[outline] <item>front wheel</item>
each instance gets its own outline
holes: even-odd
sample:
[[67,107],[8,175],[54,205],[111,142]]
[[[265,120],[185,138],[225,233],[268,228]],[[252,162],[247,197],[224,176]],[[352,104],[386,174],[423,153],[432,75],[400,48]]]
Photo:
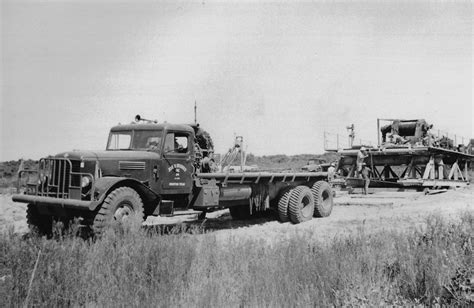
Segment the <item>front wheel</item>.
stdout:
[[27,223],[30,231],[36,232],[41,236],[45,235],[50,236],[52,232],[52,226],[53,220],[51,216],[43,215],[39,213],[37,206],[32,204],[28,204],[26,213]]
[[121,224],[123,223],[133,216],[137,217],[140,223],[143,221],[144,215],[144,209],[142,200],[138,193],[133,189],[129,187],[119,187],[111,192],[105,199],[95,217],[92,225],[92,229],[95,234],[101,234],[108,225]]

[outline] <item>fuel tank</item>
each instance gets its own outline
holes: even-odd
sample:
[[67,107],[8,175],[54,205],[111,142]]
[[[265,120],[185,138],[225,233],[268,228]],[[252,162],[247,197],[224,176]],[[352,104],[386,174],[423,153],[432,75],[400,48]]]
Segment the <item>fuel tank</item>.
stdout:
[[236,186],[220,187],[219,197],[219,201],[232,201],[249,199],[252,193],[252,188],[248,185],[240,185]]

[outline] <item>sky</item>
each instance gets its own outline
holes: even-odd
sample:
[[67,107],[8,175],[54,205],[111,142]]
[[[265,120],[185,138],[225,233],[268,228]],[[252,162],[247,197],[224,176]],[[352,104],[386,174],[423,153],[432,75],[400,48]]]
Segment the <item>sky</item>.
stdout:
[[145,118],[174,123],[191,123],[194,119],[194,101],[198,107],[197,117],[200,125],[212,134],[217,152],[223,153],[232,146],[235,134],[243,136],[247,151],[259,155],[313,153],[323,153],[324,132],[341,133],[345,141],[347,124],[355,124],[356,138],[377,142],[377,118],[424,118],[437,128],[470,138],[474,135],[473,122],[473,8],[470,1],[444,2],[415,1],[307,2],[280,1],[276,2],[148,1],[1,1],[1,32],[0,161],[27,158],[34,159],[72,149],[104,150],[110,127],[119,123],[130,123],[137,113]]

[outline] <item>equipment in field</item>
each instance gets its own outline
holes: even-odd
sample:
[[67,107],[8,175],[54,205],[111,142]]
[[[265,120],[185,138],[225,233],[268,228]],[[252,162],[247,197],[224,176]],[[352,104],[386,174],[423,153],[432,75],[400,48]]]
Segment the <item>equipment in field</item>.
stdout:
[[240,170],[238,171],[242,172],[244,168],[246,161],[246,154],[243,148],[244,146],[244,141],[243,136],[236,136],[235,138],[233,147],[228,150],[227,152],[223,157],[220,162],[220,169],[223,171],[234,171],[231,167],[232,163],[238,158],[240,159],[239,166],[240,166]]
[[355,136],[355,126],[356,125],[352,124],[346,127],[346,128],[348,132],[349,146],[350,147],[352,147],[354,142]]
[[[378,119],[377,124],[379,135],[379,141],[378,146],[367,149],[369,156],[366,163],[371,168],[370,177],[370,187],[416,188],[414,189],[457,187],[469,185],[469,168],[474,156],[467,151],[468,146],[461,144],[455,146],[455,141],[445,135],[436,135],[431,132],[433,125],[429,125],[424,119],[412,120],[386,119]],[[352,148],[337,150],[341,157],[338,164],[338,173],[343,179],[346,186],[353,187],[362,187],[364,181],[356,175],[356,158],[359,150],[357,146]],[[381,126],[381,121],[389,121],[387,125]],[[397,136],[396,141],[392,136]]]

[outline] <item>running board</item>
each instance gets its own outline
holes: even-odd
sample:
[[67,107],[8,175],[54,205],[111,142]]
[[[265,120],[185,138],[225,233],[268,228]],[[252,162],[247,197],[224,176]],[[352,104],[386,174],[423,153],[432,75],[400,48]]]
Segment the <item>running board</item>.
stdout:
[[197,214],[201,214],[202,212],[203,211],[189,210],[177,210],[179,211],[174,211],[174,212],[173,216],[186,215]]

